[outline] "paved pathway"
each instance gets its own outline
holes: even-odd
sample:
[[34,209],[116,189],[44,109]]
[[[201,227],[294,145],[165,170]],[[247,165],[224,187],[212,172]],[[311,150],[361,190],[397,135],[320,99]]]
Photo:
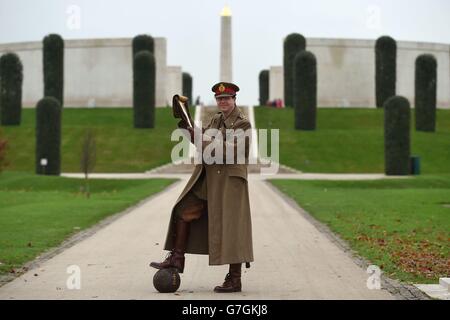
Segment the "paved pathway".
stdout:
[[[182,283],[178,293],[162,294],[153,289],[152,278],[156,270],[148,267],[148,262],[162,259],[166,253],[162,249],[171,208],[190,175],[159,175],[163,177],[180,177],[180,181],[117,219],[11,282],[0,287],[0,299],[279,299],[394,299],[386,290],[369,290],[366,286],[368,274],[324,234],[257,175],[251,175],[249,181],[255,260],[250,269],[243,269],[243,293],[217,294],[212,291],[214,286],[221,283],[227,271],[227,266],[208,266],[207,256],[187,255],[185,273],[181,276]],[[68,289],[66,285],[68,277],[67,266],[78,265],[81,271],[81,289]],[[121,177],[143,177],[146,175],[121,175]]]

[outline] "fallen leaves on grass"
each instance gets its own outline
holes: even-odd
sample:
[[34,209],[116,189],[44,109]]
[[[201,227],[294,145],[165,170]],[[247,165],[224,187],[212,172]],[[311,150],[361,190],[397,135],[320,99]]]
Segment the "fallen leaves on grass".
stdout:
[[430,279],[436,279],[440,277],[447,277],[450,273],[450,258],[444,253],[445,249],[442,240],[446,240],[441,236],[437,236],[437,241],[433,242],[427,239],[420,240],[416,238],[416,233],[414,229],[409,236],[401,238],[397,235],[385,237],[383,232],[383,237],[374,237],[363,234],[356,235],[356,240],[367,243],[373,249],[382,251],[388,254],[397,268],[404,272],[417,276],[424,277]]
[[428,240],[422,240],[418,242],[404,241],[402,246],[397,250],[393,251],[391,255],[395,262],[401,270],[419,276],[423,276],[430,279],[448,276],[450,272],[450,258],[446,257],[442,252],[442,246],[436,243],[432,243]]

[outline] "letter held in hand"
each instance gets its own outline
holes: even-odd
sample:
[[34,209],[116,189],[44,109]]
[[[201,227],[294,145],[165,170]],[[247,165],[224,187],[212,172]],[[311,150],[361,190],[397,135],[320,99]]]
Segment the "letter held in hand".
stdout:
[[189,128],[190,127],[193,128],[193,126],[191,118],[189,113],[188,104],[187,106],[188,99],[187,97],[180,95],[174,95],[173,100],[173,113],[175,118],[180,118],[184,120],[187,124]]

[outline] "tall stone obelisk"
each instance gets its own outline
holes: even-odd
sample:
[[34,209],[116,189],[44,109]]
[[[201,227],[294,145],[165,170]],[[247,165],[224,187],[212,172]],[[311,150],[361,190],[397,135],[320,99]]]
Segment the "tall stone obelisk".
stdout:
[[225,6],[221,13],[221,38],[220,61],[220,77],[219,81],[228,82],[232,82],[232,39],[231,16],[231,11],[229,7]]

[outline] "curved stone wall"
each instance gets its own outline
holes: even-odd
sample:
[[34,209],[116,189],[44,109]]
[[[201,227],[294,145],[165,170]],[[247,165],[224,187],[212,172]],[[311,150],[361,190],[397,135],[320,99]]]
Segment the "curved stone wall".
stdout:
[[[64,107],[93,107],[112,106],[116,107],[132,105],[132,51],[131,46],[132,38],[111,39],[65,40],[64,63]],[[17,53],[21,60],[24,68],[23,103],[24,107],[34,107],[43,94],[42,41],[30,42],[4,44],[0,44],[0,54],[9,51]],[[174,93],[178,93],[181,83],[175,83],[175,88],[168,87],[166,79],[168,71],[166,53],[166,38],[154,38],[155,44],[156,74],[156,106],[166,106]],[[169,72],[173,78],[173,67]],[[181,78],[181,67],[179,69],[180,75],[176,78]]]
[[[307,38],[307,49],[315,54],[317,59],[318,85],[318,105],[330,107],[375,107],[375,40]],[[397,41],[397,94],[404,96],[410,100],[412,107],[414,103],[414,89],[415,59],[421,54],[427,53],[432,54],[437,58],[438,68],[437,107],[442,108],[450,108],[450,46],[444,44],[409,42]],[[270,88],[269,96],[271,100],[283,97],[283,69],[279,66],[270,67]]]
[[[89,107],[116,106],[132,106],[132,79],[131,38],[108,39],[65,40],[65,83],[64,88],[65,106]],[[318,105],[329,107],[375,107],[375,40],[307,38],[307,48],[317,56],[318,82]],[[445,44],[409,42],[397,41],[397,94],[406,96],[414,107],[414,77],[415,59],[419,54],[430,53],[436,57],[438,65],[438,79],[437,96],[438,108],[450,108],[450,46]],[[9,51],[16,52],[20,57],[24,67],[23,105],[34,107],[43,94],[42,55],[42,41],[6,44],[0,44],[0,54]],[[181,67],[167,67],[167,47],[165,38],[155,38],[155,56],[157,65],[156,82],[156,106],[170,105],[172,95],[181,92]],[[270,67],[270,99],[283,98],[283,71],[281,66]]]

